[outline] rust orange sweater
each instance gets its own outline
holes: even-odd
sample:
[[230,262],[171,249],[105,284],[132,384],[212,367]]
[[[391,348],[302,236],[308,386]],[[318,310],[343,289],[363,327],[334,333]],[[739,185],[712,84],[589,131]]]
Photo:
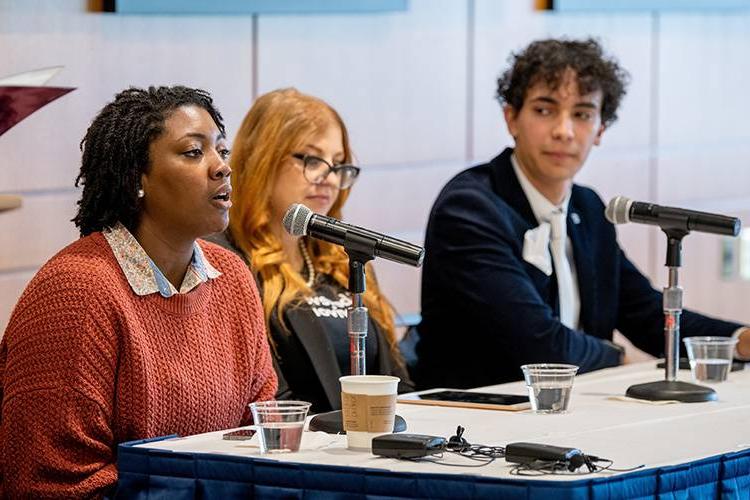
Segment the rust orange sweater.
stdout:
[[248,402],[270,399],[275,395],[277,382],[265,333],[262,308],[249,271],[239,258],[211,243],[199,242],[207,258],[223,275],[200,285],[187,294],[164,298],[159,293],[140,297],[133,293],[103,235],[96,232],[68,246],[49,261],[31,281],[14,310],[0,347],[0,497],[83,497],[103,494],[117,482],[116,447],[120,442],[175,433],[186,435],[239,426],[249,421]]

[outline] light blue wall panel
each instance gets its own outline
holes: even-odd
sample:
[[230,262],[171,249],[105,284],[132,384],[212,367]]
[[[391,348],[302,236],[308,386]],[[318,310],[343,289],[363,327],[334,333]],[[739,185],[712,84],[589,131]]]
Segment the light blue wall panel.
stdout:
[[642,10],[651,11],[665,11],[705,10],[712,11],[731,9],[745,9],[750,8],[750,0],[553,0],[553,9],[559,11],[604,11],[608,10],[625,11]]
[[165,14],[169,15],[180,14],[204,15],[227,14],[266,14],[335,13],[366,13],[396,11],[407,10],[408,0],[178,0],[104,0],[106,10],[124,14]]

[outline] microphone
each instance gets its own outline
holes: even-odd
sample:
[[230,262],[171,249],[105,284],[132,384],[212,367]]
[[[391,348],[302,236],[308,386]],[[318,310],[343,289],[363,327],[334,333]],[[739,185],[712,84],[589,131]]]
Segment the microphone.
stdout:
[[694,231],[733,236],[738,236],[742,224],[738,218],[721,215],[678,208],[661,206],[646,202],[633,201],[623,196],[618,196],[611,199],[606,208],[605,213],[607,220],[614,224],[620,224],[630,222],[649,224],[659,226],[663,229],[676,229],[686,231]]
[[288,209],[281,222],[288,233],[294,236],[308,235],[312,237],[343,246],[347,249],[362,252],[374,257],[378,256],[393,261],[417,267],[421,266],[424,258],[424,248],[363,228],[345,223],[333,218],[314,213],[307,207],[301,204],[293,204]]

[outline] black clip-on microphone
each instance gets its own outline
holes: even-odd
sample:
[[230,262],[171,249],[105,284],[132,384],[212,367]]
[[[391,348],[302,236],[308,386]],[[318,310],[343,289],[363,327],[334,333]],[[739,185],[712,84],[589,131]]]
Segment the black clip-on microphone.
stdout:
[[[377,256],[417,267],[421,266],[424,256],[424,248],[359,227],[344,223],[333,218],[314,213],[303,204],[292,204],[283,217],[282,223],[287,232],[293,236],[310,236],[343,246],[349,257],[349,290],[352,294],[353,305],[348,310],[347,326],[350,342],[350,359],[351,375],[365,375],[365,354],[368,326],[368,312],[363,302],[362,296],[366,288],[365,264]],[[342,410],[337,410],[316,415],[310,420],[309,430],[337,434],[344,432]],[[406,423],[402,417],[396,414],[393,432],[403,432],[406,428]]]

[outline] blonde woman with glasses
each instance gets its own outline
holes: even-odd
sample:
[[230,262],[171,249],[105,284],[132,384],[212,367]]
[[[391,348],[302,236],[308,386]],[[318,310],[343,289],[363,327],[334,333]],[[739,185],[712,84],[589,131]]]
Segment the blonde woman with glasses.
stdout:
[[[314,413],[341,408],[338,377],[349,374],[349,343],[346,326],[346,309],[352,303],[348,289],[348,257],[341,247],[323,241],[289,235],[282,226],[283,217],[290,204],[301,203],[318,213],[338,218],[361,169],[354,165],[346,127],[337,112],[324,101],[291,89],[280,89],[261,96],[246,115],[235,140],[231,161],[233,193],[229,228],[212,240],[239,253],[249,265],[259,284],[268,332],[279,377],[278,398],[310,400]],[[372,269],[368,266],[365,302],[370,314],[366,364],[369,374],[395,375],[401,378],[400,391],[412,390],[412,386],[394,332],[393,309],[380,291]]]

